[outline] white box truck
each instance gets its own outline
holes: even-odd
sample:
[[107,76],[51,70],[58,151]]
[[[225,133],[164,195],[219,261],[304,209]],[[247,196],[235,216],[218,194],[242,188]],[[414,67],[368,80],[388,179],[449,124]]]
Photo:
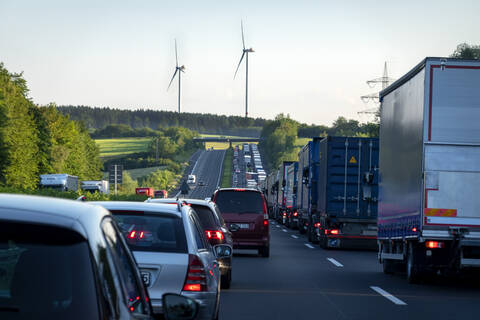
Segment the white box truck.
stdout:
[[92,192],[90,193],[98,192],[102,194],[109,194],[109,181],[105,180],[90,180],[86,181],[81,181],[80,184],[81,189],[85,191]]
[[78,191],[78,177],[67,174],[44,174],[40,176],[40,188],[48,188],[55,189],[61,191]]
[[385,273],[391,273],[406,267],[408,282],[417,282],[430,273],[456,273],[469,270],[477,273],[480,269],[480,60],[473,61],[442,58],[426,58],[408,73],[380,93],[381,111],[380,137],[378,227],[379,258]]

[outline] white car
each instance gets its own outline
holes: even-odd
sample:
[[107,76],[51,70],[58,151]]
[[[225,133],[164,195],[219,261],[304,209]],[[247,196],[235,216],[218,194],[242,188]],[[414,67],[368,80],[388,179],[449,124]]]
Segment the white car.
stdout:
[[195,184],[196,182],[196,176],[194,175],[188,175],[187,182],[189,184]]

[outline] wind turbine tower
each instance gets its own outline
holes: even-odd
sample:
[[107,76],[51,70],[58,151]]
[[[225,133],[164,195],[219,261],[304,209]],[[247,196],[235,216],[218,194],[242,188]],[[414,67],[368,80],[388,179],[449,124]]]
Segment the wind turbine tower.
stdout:
[[176,65],[174,73],[172,78],[167,89],[167,92],[170,87],[178,71],[178,111],[180,114],[181,110],[181,75],[182,71],[184,74],[185,67],[184,65],[180,66],[179,66],[178,62],[177,45],[176,38],[175,41],[175,51]]
[[243,25],[243,21],[241,21],[241,28],[242,38],[243,50],[240,61],[239,61],[234,77],[235,78],[244,57],[245,57],[246,74],[245,97],[245,116],[247,119],[248,115],[248,54],[254,52],[253,48],[249,48],[247,49],[245,45],[244,34]]

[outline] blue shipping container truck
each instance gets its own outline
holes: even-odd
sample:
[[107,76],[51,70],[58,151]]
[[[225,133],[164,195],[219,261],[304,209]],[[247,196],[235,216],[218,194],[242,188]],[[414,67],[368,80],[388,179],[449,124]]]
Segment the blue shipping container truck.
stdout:
[[379,143],[378,138],[334,137],[327,137],[317,142],[312,140],[313,152],[311,165],[308,184],[312,193],[310,206],[309,239],[320,244],[323,248],[358,247],[377,248],[377,227],[378,175]]
[[[298,163],[297,192],[298,229],[301,234],[307,232],[309,236],[309,241],[313,241],[312,237],[313,233],[311,218],[316,209],[317,197],[318,165],[320,152],[319,151],[319,144],[323,137],[315,137],[305,145],[298,154],[299,159]],[[316,204],[313,207],[312,204]]]

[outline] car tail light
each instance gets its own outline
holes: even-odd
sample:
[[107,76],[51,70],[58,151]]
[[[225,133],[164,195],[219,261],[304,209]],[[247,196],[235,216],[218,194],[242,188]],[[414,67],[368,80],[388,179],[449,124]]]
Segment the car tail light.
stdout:
[[201,291],[206,291],[206,273],[205,268],[199,257],[193,254],[189,254],[189,261],[187,273],[183,289],[183,291],[192,291],[196,292]]
[[430,249],[443,248],[444,248],[444,242],[434,241],[426,241],[425,244],[426,247]]
[[298,212],[294,212],[293,215],[294,217],[298,216]]
[[130,239],[134,239],[136,234],[136,231],[131,231],[128,236]]
[[268,226],[269,222],[266,218],[263,222],[264,227],[265,226]]
[[241,188],[238,188],[234,189],[234,191],[244,191],[246,190]]
[[283,216],[286,216],[286,212],[283,212]]
[[314,224],[314,228],[318,228],[322,225],[318,222]]
[[262,199],[263,209],[264,216],[267,216],[267,220],[268,218],[268,212],[266,203],[265,198],[263,194],[261,194]]
[[214,231],[206,230],[205,232],[208,239],[224,240],[224,236],[222,232],[220,231]]

